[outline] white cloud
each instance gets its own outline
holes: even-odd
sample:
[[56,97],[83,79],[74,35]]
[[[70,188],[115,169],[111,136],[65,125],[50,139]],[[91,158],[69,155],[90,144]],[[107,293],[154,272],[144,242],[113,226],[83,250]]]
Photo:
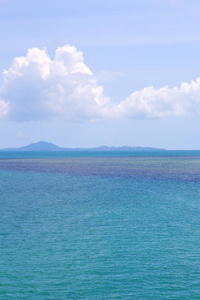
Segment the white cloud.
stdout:
[[20,121],[24,121],[44,119],[57,119],[70,120],[93,119],[101,117],[109,104],[109,99],[103,96],[103,88],[97,84],[96,80],[89,68],[84,63],[83,58],[83,54],[74,47],[69,45],[57,49],[54,60],[51,60],[46,50],[41,50],[37,48],[29,49],[26,57],[18,57],[14,59],[10,68],[4,71],[4,82],[0,94],[2,101],[2,107],[6,105],[8,106],[7,118],[10,120]]
[[180,87],[169,88],[167,86],[156,90],[152,87],[147,87],[142,90],[133,93],[118,105],[118,112],[121,117],[126,117],[132,118],[136,117],[145,118],[152,118],[163,117],[171,115],[180,116],[190,113],[200,112],[200,78],[197,78],[197,81],[191,81],[191,83],[182,83]]
[[51,59],[47,53],[46,49],[42,50],[35,48],[29,49],[26,56],[22,57],[15,57],[9,69],[4,71],[4,82],[0,92],[0,119],[4,119],[17,121],[50,120],[63,120],[67,121],[78,120],[92,120],[100,118],[158,118],[172,115],[179,116],[200,111],[200,78],[189,83],[182,83],[180,87],[169,88],[167,86],[157,90],[152,87],[147,87],[142,90],[133,93],[119,104],[115,104],[108,98],[103,95],[103,87],[97,84],[97,80],[90,70],[85,64],[82,52],[78,51],[74,46],[67,45],[57,49],[55,53],[55,58]]
[[6,119],[8,112],[9,107],[9,103],[5,102],[4,100],[0,100],[0,120],[2,119]]

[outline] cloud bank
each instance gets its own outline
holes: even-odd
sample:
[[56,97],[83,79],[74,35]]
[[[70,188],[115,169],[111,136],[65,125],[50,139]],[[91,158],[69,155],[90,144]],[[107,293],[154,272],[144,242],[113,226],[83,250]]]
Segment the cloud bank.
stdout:
[[128,97],[117,104],[112,102],[110,98],[104,96],[102,86],[97,84],[97,80],[92,72],[84,62],[83,54],[73,46],[66,45],[56,49],[54,59],[51,59],[46,49],[42,50],[35,48],[29,49],[26,56],[14,58],[12,63],[9,69],[3,72],[4,79],[3,84],[0,90],[0,119],[16,121],[51,120],[75,121],[82,120],[93,120],[103,118],[158,118],[172,115],[177,116],[200,111],[200,78],[189,83],[182,83],[180,87],[169,88],[168,86],[158,89],[151,87],[147,87],[142,90],[134,92]]

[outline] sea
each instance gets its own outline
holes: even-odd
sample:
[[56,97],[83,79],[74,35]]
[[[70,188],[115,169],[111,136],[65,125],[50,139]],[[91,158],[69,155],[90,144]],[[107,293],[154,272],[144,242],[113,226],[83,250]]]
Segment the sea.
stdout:
[[0,300],[36,300],[51,299],[60,300],[73,299],[77,300],[144,299],[200,299],[200,151],[102,152],[83,151],[73,152],[0,152]]

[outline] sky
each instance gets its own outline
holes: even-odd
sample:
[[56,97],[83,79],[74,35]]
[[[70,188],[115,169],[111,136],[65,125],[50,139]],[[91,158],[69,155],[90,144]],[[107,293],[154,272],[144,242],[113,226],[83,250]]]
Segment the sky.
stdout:
[[95,0],[72,0],[39,0],[0,0],[0,148],[17,147],[40,141],[47,141],[63,147],[96,147],[104,145],[111,146],[131,146],[154,147],[169,149],[200,149],[200,4],[199,0]]

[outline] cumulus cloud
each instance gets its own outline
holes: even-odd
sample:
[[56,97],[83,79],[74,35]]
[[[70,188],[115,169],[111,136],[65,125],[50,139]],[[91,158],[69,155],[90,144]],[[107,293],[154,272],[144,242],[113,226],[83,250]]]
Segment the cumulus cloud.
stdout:
[[200,108],[200,78],[189,83],[182,83],[180,87],[169,88],[167,86],[160,89],[155,89],[152,87],[147,87],[142,90],[133,93],[119,104],[112,102],[109,98],[104,96],[102,86],[98,84],[96,79],[92,72],[84,62],[83,54],[73,46],[66,45],[57,49],[52,60],[45,49],[41,50],[37,48],[29,49],[26,56],[22,57],[15,57],[9,69],[4,71],[4,81],[0,91],[0,119],[6,119],[20,122],[25,121],[40,120],[44,119],[49,120],[63,120],[67,121],[82,120],[93,120],[101,118],[158,118],[172,115],[179,116],[192,112],[199,112]]
[[103,87],[97,84],[96,80],[91,71],[84,63],[83,54],[74,47],[69,45],[57,49],[53,61],[49,56],[46,50],[41,50],[37,48],[30,49],[25,57],[18,57],[14,59],[9,69],[4,71],[4,83],[1,89],[0,96],[1,100],[0,107],[9,120],[22,121],[45,119],[82,120],[83,119],[95,119],[103,116],[110,105],[109,99],[103,96]]
[[186,115],[188,113],[194,113],[200,111],[200,78],[196,78],[198,79],[189,83],[182,83],[180,87],[169,88],[168,86],[158,89],[157,90],[152,87],[147,87],[140,91],[136,91],[119,104],[118,108],[118,112],[121,117],[126,117],[132,118],[136,117],[145,118],[154,118],[163,117],[171,115],[180,116]]

